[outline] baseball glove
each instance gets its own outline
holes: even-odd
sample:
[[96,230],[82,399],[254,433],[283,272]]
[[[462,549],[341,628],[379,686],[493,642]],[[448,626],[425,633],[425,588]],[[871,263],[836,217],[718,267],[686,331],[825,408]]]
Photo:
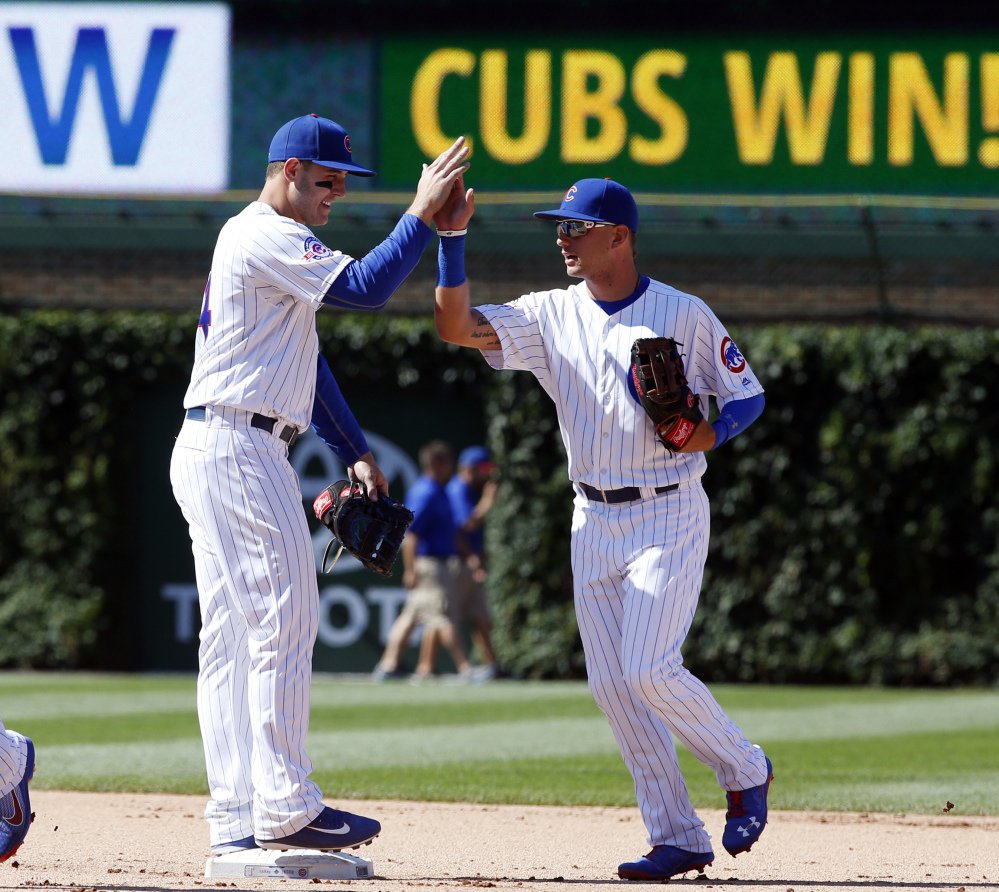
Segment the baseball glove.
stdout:
[[703,416],[698,398],[689,388],[678,347],[683,345],[667,337],[637,339],[631,349],[631,377],[640,402],[653,424],[656,436],[671,453],[678,453],[690,439]]
[[[322,572],[330,572],[344,550],[353,555],[369,569],[382,575],[389,576],[407,530],[415,516],[405,505],[380,494],[378,501],[371,501],[363,484],[355,481],[341,480],[325,488],[314,501],[313,508],[315,515],[331,532],[334,536],[323,555]],[[330,550],[337,542],[341,547],[328,568],[327,561]]]

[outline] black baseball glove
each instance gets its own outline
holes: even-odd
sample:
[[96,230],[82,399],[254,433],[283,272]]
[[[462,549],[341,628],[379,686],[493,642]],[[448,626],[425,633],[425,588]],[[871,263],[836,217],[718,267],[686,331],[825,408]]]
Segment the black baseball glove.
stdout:
[[639,400],[654,425],[656,436],[671,453],[679,452],[690,439],[703,416],[698,398],[689,388],[677,342],[667,337],[637,339],[631,349],[631,375]]
[[[371,501],[363,484],[355,481],[341,480],[329,486],[314,500],[313,508],[316,516],[334,535],[323,556],[322,572],[329,572],[344,549],[353,555],[369,569],[385,576],[389,576],[407,530],[415,516],[405,505],[380,494],[378,501]],[[337,542],[341,547],[327,569],[327,560],[330,549]]]

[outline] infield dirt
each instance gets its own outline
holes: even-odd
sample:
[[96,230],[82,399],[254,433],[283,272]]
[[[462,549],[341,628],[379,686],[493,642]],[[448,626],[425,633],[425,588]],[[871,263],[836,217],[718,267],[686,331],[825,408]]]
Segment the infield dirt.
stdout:
[[[204,801],[201,797],[32,791],[31,805],[37,817],[23,847],[13,859],[0,866],[0,890],[37,887],[124,892],[169,892],[206,889],[287,890],[319,885],[368,892],[400,892],[405,889],[463,889],[474,887],[510,892],[569,886],[576,892],[647,886],[616,879],[616,864],[645,853],[645,831],[635,809],[502,806],[391,801],[337,802],[332,804],[380,819],[382,836],[355,853],[374,861],[375,878],[349,881],[265,879],[225,880],[204,878],[208,831],[201,817]],[[700,811],[715,842],[715,861],[699,880],[694,873],[671,881],[672,885],[694,889],[724,888],[773,892],[863,892],[867,890],[903,890],[907,892],[999,892],[999,818],[967,817],[953,811],[937,816],[772,812],[767,830],[753,851],[734,859],[721,849],[722,811]]]

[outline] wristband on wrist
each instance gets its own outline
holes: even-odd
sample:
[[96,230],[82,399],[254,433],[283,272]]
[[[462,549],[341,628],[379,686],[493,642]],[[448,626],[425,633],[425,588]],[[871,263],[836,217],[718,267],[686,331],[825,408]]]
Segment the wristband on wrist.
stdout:
[[463,229],[461,230],[437,230],[438,236],[442,238],[452,238],[467,235],[467,229]]
[[442,238],[439,244],[438,259],[438,287],[456,287],[464,283],[466,279],[464,264],[464,253],[465,237],[456,233],[453,237]]

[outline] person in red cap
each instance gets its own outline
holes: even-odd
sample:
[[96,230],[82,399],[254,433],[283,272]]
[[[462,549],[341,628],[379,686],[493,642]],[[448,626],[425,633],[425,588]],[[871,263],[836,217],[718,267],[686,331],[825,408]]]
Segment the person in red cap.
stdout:
[[288,460],[288,447],[310,424],[374,501],[389,487],[319,348],[315,314],[324,309],[377,310],[383,306],[416,265],[434,234],[433,219],[467,166],[467,150],[461,138],[422,169],[412,202],[387,238],[358,260],[325,244],[312,230],[327,223],[334,203],[346,196],[349,176],[372,176],[375,172],[354,162],[349,134],[338,122],[310,113],[284,123],[270,142],[265,182],[258,198],[225,224],[218,237],[195,336],[194,365],[184,402],[185,416],[171,459],[171,484],[191,533],[202,620],[199,655],[198,706],[211,797],[205,812],[214,856],[258,848],[340,850],[369,843],[382,829],[378,820],[325,806],[304,746],[309,719],[312,654],[318,631],[319,605],[315,560],[297,475]]
[[[558,208],[536,212],[536,218],[554,223],[554,236],[567,276],[576,280],[569,287],[533,292],[504,304],[470,307],[470,289],[464,273],[463,234],[441,239],[435,313],[438,333],[447,342],[478,348],[492,368],[530,370],[555,404],[575,494],[570,541],[575,609],[584,650],[590,691],[610,724],[634,784],[652,851],[617,868],[621,879],[660,881],[713,863],[710,837],[692,805],[678,764],[674,737],[713,771],[729,802],[722,845],[733,856],[750,850],[765,829],[772,762],[725,713],[706,686],[684,667],[681,649],[697,605],[709,541],[709,503],[701,483],[709,452],[746,429],[763,412],[763,388],[733,340],[703,300],[638,273],[635,248],[640,217],[631,191],[611,179],[585,178],[571,185]],[[637,340],[667,336],[682,344],[686,375],[704,417],[688,425],[686,442],[666,449],[640,402],[632,374],[632,348]],[[436,221],[440,230],[464,232],[474,211],[474,194],[460,178]],[[721,410],[714,422],[707,421],[710,395]]]

